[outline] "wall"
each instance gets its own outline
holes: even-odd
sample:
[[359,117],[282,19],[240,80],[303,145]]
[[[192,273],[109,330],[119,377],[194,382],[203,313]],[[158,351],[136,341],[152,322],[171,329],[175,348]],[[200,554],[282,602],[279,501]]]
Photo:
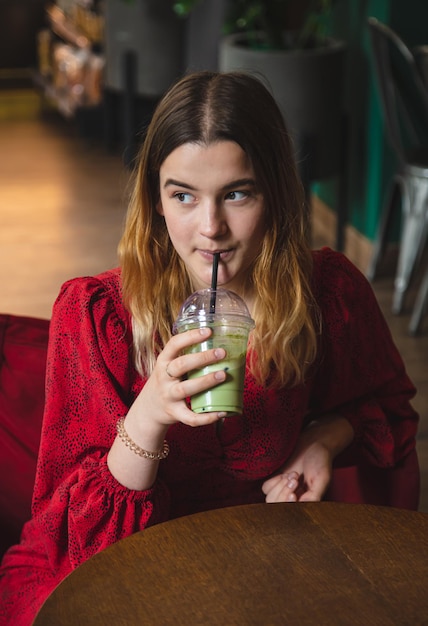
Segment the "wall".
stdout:
[[[385,139],[379,99],[371,65],[371,55],[367,27],[367,17],[373,16],[388,24],[397,31],[410,46],[428,43],[428,0],[337,0],[331,26],[332,35],[346,41],[348,45],[347,67],[345,83],[345,104],[348,131],[346,156],[348,164],[347,207],[349,223],[369,241],[375,238],[385,190],[395,167],[395,158]],[[217,69],[218,38],[221,31],[222,16],[226,5],[226,0],[204,0],[192,15],[188,23],[186,64],[188,69]],[[313,189],[322,200],[335,211],[338,197],[338,179],[316,183]]]
[[[345,104],[348,121],[347,159],[348,163],[348,186],[347,203],[349,223],[370,240],[375,237],[385,189],[395,167],[395,158],[385,139],[379,100],[372,70],[370,49],[366,21],[369,16],[375,17],[391,26],[406,42],[410,47],[419,44],[428,43],[428,3],[423,0],[338,0],[332,29],[334,35],[347,41],[349,49],[348,54],[345,93]],[[314,189],[318,196],[330,206],[335,208],[337,199],[337,180],[317,184]]]
[[200,5],[196,7],[187,20],[186,65],[186,69],[191,70],[210,70],[215,71],[218,67],[218,52],[219,36],[222,32],[222,28],[226,6],[226,0],[204,0]]
[[[375,237],[386,186],[394,170],[395,159],[385,139],[378,95],[372,72],[370,50],[367,27],[367,17],[374,16],[393,27],[411,46],[428,42],[428,0],[337,0],[331,26],[333,35],[346,41],[348,46],[347,67],[345,83],[345,104],[348,131],[346,149],[348,180],[346,203],[349,223],[367,240],[372,241]],[[186,22],[184,69],[218,69],[218,45],[227,0],[203,0]],[[338,194],[338,180],[318,182],[313,188],[323,202],[336,210]],[[119,0],[108,0],[107,5],[115,3]],[[118,29],[116,21],[113,28]]]

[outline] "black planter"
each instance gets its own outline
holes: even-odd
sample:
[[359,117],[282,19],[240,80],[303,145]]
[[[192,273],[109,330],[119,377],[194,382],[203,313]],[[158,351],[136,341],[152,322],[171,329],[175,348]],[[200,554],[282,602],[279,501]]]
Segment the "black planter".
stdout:
[[171,0],[135,0],[129,3],[122,0],[105,0],[105,53],[106,57],[104,106],[105,112],[106,143],[110,149],[124,145],[124,160],[127,166],[133,167],[134,160],[148,124],[158,101],[173,82],[181,76],[185,65],[185,22],[174,13]]
[[122,90],[128,88],[129,77],[125,75],[131,68],[125,69],[127,59],[133,57],[134,87],[135,93],[139,96],[154,98],[161,96],[171,83],[181,75],[184,67],[185,37],[185,23],[173,12],[171,0],[134,0],[134,2],[125,2],[121,0],[106,0],[106,24],[105,43],[106,63],[105,82],[107,89]]
[[343,140],[344,118],[343,93],[346,46],[343,42],[330,40],[327,46],[311,50],[275,51],[252,49],[247,46],[245,35],[235,34],[226,37],[220,42],[219,57],[219,67],[221,71],[240,69],[257,72],[265,77],[279,105],[296,146],[296,157],[300,165],[305,162],[306,176],[311,180],[322,180],[335,175],[340,169],[343,156]]

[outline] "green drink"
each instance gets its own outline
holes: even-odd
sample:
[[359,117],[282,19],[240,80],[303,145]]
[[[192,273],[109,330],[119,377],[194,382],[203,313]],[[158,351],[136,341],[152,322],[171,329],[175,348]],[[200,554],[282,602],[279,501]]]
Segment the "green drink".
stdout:
[[[207,366],[201,369],[190,371],[187,378],[195,378],[222,369],[227,373],[226,381],[212,388],[191,397],[191,409],[197,413],[208,412],[224,412],[228,415],[241,414],[243,409],[243,396],[246,356],[249,332],[254,327],[254,323],[243,300],[235,293],[222,289],[215,290],[206,289],[193,293],[183,305],[175,326],[176,332],[183,332],[190,329],[205,326],[212,328],[212,336],[206,341],[191,346],[187,352],[192,353],[206,350],[217,347],[225,348],[227,354],[224,360]],[[213,306],[215,297],[215,311]]]

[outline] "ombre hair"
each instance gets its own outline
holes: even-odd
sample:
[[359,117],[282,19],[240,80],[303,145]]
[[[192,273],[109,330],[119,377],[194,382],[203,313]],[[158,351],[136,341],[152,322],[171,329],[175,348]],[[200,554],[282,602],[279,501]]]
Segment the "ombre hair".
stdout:
[[235,141],[250,159],[255,174],[257,187],[262,195],[266,217],[266,230],[260,252],[250,269],[249,282],[254,292],[254,306],[252,312],[256,325],[250,340],[249,365],[258,383],[274,388],[302,383],[316,356],[319,330],[318,310],[311,291],[312,256],[307,240],[305,201],[304,191],[296,170],[291,141],[278,106],[269,91],[259,79],[249,73],[237,72],[222,73],[203,71],[186,75],[173,85],[159,103],[149,126],[139,154],[125,228],[119,247],[124,302],[132,317],[136,367],[141,374],[150,375],[159,352],[171,336],[173,323],[182,303],[194,289],[187,269],[171,243],[163,217],[155,210],[160,196],[159,170],[171,151],[188,142],[206,145],[221,141]]

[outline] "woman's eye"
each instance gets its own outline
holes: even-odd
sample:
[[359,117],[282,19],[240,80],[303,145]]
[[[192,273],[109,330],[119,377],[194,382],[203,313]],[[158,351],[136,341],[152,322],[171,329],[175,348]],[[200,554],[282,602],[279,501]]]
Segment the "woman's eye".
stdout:
[[231,191],[226,195],[226,199],[231,200],[237,201],[242,200],[249,196],[247,192],[239,191]]
[[182,192],[178,192],[174,194],[174,197],[181,203],[186,204],[192,202],[193,198],[193,197],[190,193]]

